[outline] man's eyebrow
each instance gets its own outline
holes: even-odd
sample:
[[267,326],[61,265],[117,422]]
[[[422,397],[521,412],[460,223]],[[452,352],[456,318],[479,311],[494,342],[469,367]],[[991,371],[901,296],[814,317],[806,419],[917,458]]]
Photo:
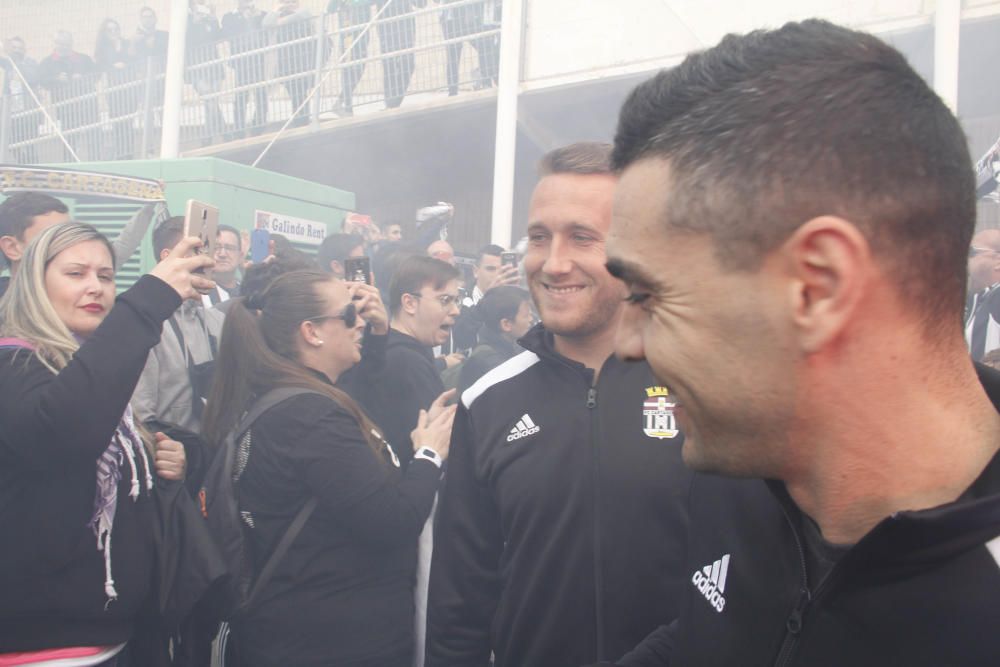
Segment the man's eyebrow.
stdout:
[[614,277],[627,282],[646,282],[642,271],[634,264],[618,257],[609,257],[606,262],[606,269]]

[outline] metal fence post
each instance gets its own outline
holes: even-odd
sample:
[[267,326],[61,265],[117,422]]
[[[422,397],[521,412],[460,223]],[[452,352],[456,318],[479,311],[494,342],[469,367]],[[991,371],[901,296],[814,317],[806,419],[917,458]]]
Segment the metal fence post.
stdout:
[[9,161],[10,130],[11,112],[10,96],[4,91],[0,98],[0,163],[5,163]]
[[321,91],[317,89],[321,84],[323,76],[323,67],[325,62],[326,18],[327,14],[323,13],[318,18],[319,25],[316,32],[317,38],[314,79],[312,88],[316,89],[310,101],[310,110],[311,124],[315,126],[319,125],[319,104]]
[[153,83],[155,79],[154,74],[154,58],[150,56],[146,58],[146,73],[144,89],[144,96],[142,110],[142,129],[140,147],[140,158],[145,159],[148,155],[151,142],[151,137],[153,121]]

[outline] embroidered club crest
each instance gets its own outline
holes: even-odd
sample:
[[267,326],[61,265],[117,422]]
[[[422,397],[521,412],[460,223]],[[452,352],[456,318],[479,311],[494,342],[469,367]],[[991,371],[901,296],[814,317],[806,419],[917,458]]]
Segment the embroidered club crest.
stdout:
[[679,432],[676,426],[673,410],[675,403],[666,387],[655,386],[645,388],[646,396],[643,406],[644,432],[647,437],[662,439],[671,439],[677,436]]

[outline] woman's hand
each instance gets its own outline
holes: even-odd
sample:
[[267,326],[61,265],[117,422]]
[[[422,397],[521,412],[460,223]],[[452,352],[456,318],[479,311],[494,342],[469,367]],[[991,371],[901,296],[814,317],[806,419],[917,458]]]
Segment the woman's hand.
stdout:
[[415,452],[424,447],[434,450],[443,460],[447,460],[449,454],[451,435],[454,419],[457,409],[457,404],[443,408],[432,418],[427,410],[420,411],[416,428],[411,432],[411,438]]
[[359,316],[372,326],[371,332],[375,335],[384,335],[388,333],[389,323],[387,312],[378,289],[365,283],[357,282],[346,282],[350,298],[354,300]]
[[207,255],[191,253],[202,245],[201,240],[197,237],[188,237],[182,239],[171,251],[169,255],[155,266],[149,273],[169,284],[183,299],[197,299],[201,297],[201,293],[209,291],[215,287],[215,282],[197,271],[211,268],[214,264],[214,260]]
[[171,439],[161,432],[156,432],[154,436],[156,440],[154,456],[154,465],[157,475],[161,478],[173,481],[183,481],[186,470],[186,455],[183,445],[179,442]]

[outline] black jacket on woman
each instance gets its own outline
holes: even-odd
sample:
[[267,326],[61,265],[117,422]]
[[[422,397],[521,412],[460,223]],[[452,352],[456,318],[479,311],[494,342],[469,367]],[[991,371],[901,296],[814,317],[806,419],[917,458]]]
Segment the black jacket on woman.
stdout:
[[312,496],[318,496],[319,504],[259,595],[252,611],[232,627],[242,666],[350,666],[409,667],[412,660],[414,610],[413,595],[418,535],[428,517],[441,473],[429,460],[416,459],[403,473],[391,462],[380,460],[366,442],[354,417],[326,396],[306,393],[289,399],[265,412],[252,427],[249,459],[239,484],[240,510],[250,514],[249,544],[256,569],[262,567],[300,508]]
[[[94,530],[89,526],[95,507],[97,461],[107,448],[126,408],[150,349],[158,342],[163,323],[182,302],[176,292],[160,279],[147,275],[119,297],[110,314],[58,375],[52,374],[26,349],[0,349],[0,509],[0,534],[4,535],[0,556],[0,653],[59,647],[113,645],[129,640],[137,611],[148,595],[153,565],[153,503],[144,483],[136,501],[128,497],[133,475],[128,464],[122,464],[111,541],[111,564],[117,598],[110,603],[105,589],[105,554],[98,550]],[[135,456],[140,478],[146,477],[142,458]]]

